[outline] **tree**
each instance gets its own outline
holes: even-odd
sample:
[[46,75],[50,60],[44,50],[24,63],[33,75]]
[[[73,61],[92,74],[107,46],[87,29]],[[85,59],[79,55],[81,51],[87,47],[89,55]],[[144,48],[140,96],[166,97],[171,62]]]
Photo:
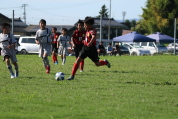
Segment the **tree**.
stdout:
[[100,12],[98,13],[101,14],[96,17],[100,18],[101,16],[102,14],[102,18],[108,18],[109,17],[108,12],[108,8],[107,10],[105,3],[101,8]]
[[131,29],[132,25],[130,21],[126,19],[125,21],[125,25],[130,29]]
[[[140,26],[141,29],[142,27],[142,30],[148,32],[146,33],[150,34],[154,32],[161,32],[166,34],[169,35],[173,36],[173,28],[174,18],[178,18],[178,0],[147,0],[146,7],[147,8],[142,8],[143,12],[144,13],[140,16],[143,18],[141,22],[138,27],[136,27],[138,31]],[[145,26],[142,26],[143,25]]]

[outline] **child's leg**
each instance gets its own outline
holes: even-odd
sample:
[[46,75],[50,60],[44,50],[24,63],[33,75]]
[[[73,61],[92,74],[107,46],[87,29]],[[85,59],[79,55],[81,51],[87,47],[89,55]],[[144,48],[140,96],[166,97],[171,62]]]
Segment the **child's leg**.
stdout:
[[84,60],[80,62],[80,70],[83,71],[84,65]]
[[64,53],[63,58],[62,64],[65,64],[66,60],[66,55]]
[[79,66],[80,62],[82,62],[84,60],[82,59],[80,57],[78,58],[77,59],[73,66],[71,75],[74,76]]
[[18,65],[17,62],[14,62],[13,64],[15,68],[15,76],[18,77],[19,75]]
[[109,68],[111,67],[110,63],[106,60],[101,60],[97,62],[94,62],[96,66],[100,66],[107,65],[108,69]]
[[12,67],[10,63],[9,56],[5,56],[4,58],[6,62],[7,67],[10,73],[13,74],[14,74],[13,69],[12,71]]

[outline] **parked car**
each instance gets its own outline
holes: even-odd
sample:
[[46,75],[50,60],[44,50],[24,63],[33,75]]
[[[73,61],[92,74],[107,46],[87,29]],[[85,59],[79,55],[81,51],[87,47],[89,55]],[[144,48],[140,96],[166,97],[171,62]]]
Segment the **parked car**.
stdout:
[[36,44],[35,39],[35,37],[27,36],[23,37],[20,37],[19,40],[18,52],[21,54],[34,53],[38,53],[39,51],[39,46],[40,45]]
[[157,44],[154,42],[140,42],[140,46],[141,46],[146,49],[149,50],[150,50],[151,55],[160,54],[162,54],[168,52],[168,51],[165,45],[160,43],[157,43]]
[[[171,43],[167,45],[168,52],[169,52],[173,53],[174,51],[174,43]],[[178,52],[178,43],[175,44],[176,48],[176,52]]]
[[123,46],[128,48],[128,49],[130,53],[130,55],[140,56],[147,55],[151,55],[150,50],[147,50],[141,46],[140,45],[139,43],[123,43]]

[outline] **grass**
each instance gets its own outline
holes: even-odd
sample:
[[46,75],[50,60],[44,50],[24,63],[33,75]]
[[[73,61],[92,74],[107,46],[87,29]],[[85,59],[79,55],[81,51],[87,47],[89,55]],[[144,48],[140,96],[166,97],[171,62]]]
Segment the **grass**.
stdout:
[[[73,64],[75,60],[75,56],[67,57],[66,65],[61,65],[61,61],[58,66],[51,63],[51,74],[45,74],[41,59],[36,55],[16,55],[19,61],[20,77],[15,79],[11,79],[5,64],[6,63],[0,62],[0,119],[177,119],[178,115],[178,57],[169,55],[155,56],[111,56],[101,56],[100,59],[108,59],[112,65],[110,69],[105,66],[99,67],[94,66],[94,63],[87,58],[85,61],[85,65],[84,72],[77,71],[75,78],[75,80],[71,81],[63,80],[65,81],[56,81],[54,78],[55,73],[59,71],[64,72],[67,79],[70,75]],[[51,57],[49,57],[50,61]]]

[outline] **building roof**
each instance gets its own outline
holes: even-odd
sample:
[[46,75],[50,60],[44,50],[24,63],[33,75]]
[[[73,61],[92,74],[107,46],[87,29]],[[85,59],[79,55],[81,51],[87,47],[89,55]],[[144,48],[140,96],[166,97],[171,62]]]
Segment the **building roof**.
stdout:
[[[14,27],[17,27],[26,28],[28,25],[25,23],[19,18],[14,18]],[[12,24],[12,23],[11,22],[11,24]]]
[[[46,25],[47,28],[52,29],[52,27],[56,27],[57,28],[57,32],[59,32],[63,29],[61,28],[67,28],[68,30],[74,27],[73,25]],[[30,25],[26,28],[24,29],[28,32],[36,32],[39,28],[40,30],[40,26],[38,25]]]
[[[118,22],[112,18],[111,20],[110,18],[111,24],[110,23],[111,27],[114,27],[119,28],[117,27],[124,29],[128,29],[127,26],[124,25]],[[102,21],[102,26],[104,27],[108,27],[109,25],[109,19],[107,18],[103,18]],[[95,22],[95,25],[100,25],[100,18],[94,18]]]
[[123,35],[133,32],[131,30],[122,30],[122,35]]
[[11,19],[0,13],[0,17],[2,17],[6,19],[7,19],[8,22],[11,22]]

